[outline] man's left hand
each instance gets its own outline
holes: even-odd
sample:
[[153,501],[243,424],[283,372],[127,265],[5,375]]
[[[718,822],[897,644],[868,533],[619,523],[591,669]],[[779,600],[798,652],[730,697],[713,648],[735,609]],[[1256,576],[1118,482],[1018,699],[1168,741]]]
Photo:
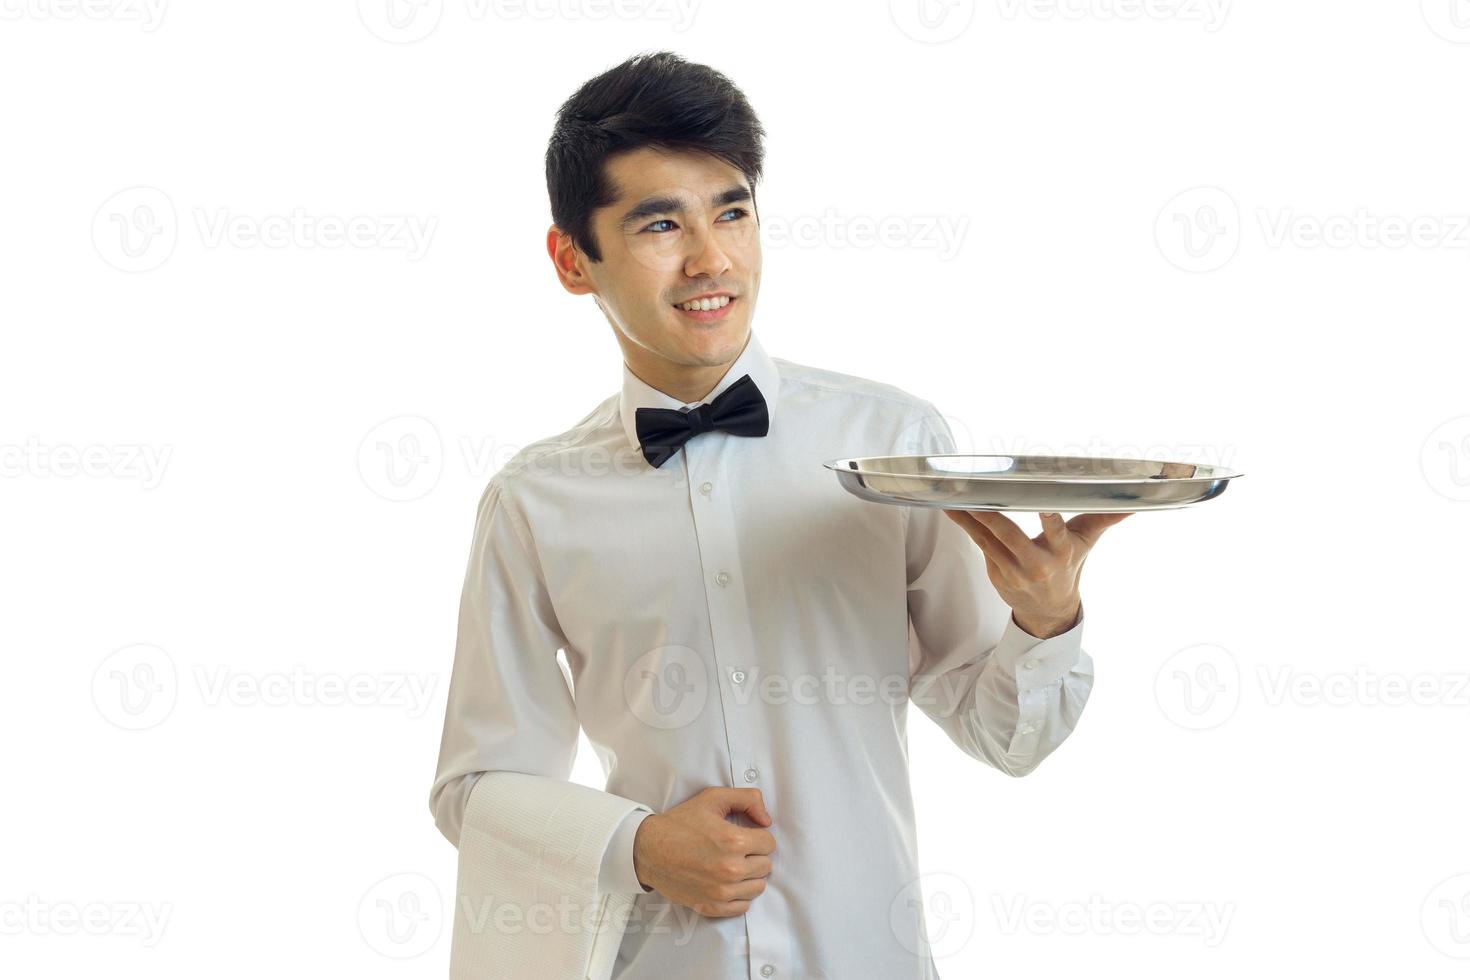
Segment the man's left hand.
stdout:
[[968,533],[984,554],[990,580],[1011,609],[1017,625],[1030,634],[1044,639],[1072,629],[1080,612],[1079,580],[1083,562],[1104,531],[1133,513],[1080,514],[1065,522],[1057,513],[1041,513],[1042,533],[1032,539],[1014,522],[999,512],[955,510],[944,510],[946,515]]

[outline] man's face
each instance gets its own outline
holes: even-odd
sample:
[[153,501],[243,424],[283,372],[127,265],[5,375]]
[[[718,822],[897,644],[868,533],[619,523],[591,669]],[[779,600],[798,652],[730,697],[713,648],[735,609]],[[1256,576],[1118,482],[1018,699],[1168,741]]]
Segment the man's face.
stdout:
[[[592,214],[592,231],[603,258],[599,264],[576,252],[576,262],[612,325],[631,365],[659,375],[679,370],[672,365],[711,366],[727,364],[740,354],[748,337],[760,281],[761,250],[750,188],[741,171],[708,154],[642,148],[613,156],[604,166],[617,200]],[[681,303],[712,293],[732,296],[725,308],[702,313],[681,310]]]

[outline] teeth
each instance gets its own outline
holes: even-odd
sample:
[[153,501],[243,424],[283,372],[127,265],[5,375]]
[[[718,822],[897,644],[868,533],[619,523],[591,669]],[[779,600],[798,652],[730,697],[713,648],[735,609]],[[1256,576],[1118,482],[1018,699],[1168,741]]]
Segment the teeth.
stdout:
[[679,308],[688,311],[708,311],[718,309],[728,305],[731,297],[725,296],[713,298],[708,298],[679,305]]

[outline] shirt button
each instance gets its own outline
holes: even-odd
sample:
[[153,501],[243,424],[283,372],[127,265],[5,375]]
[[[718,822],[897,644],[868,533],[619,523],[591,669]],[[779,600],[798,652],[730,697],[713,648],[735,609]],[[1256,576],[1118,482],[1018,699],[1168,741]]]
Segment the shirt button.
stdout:
[[776,969],[772,966],[768,964],[762,966],[760,970],[761,975],[768,977],[774,975]]
[[742,670],[738,669],[733,671],[731,676],[734,683],[738,684],[743,683],[746,677],[746,673]]
[[1023,667],[1028,670],[1035,670],[1041,663],[1036,659],[1030,659],[1024,662]]
[[747,782],[752,782],[756,781],[758,774],[757,770],[753,768],[748,768],[744,773],[744,777]]
[[726,586],[730,580],[730,575],[722,569],[715,577],[717,584],[722,587]]
[[712,490],[712,484],[709,482],[703,482],[699,488],[699,493],[709,496]]
[[1034,725],[1029,724],[1023,724],[1018,730],[1020,734],[1029,734],[1035,731]]

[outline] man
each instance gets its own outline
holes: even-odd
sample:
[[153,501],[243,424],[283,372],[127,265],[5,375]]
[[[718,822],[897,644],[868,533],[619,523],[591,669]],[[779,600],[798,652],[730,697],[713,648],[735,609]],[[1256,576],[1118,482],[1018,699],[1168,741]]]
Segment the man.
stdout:
[[[889,385],[770,357],[752,330],[762,271],[755,194],[762,171],[762,128],[744,96],[724,75],[667,53],[636,56],[588,82],[561,107],[546,157],[553,218],[546,247],[565,290],[593,297],[623,351],[622,387],[568,431],[528,446],[493,477],[481,501],[464,593],[439,768],[429,800],[438,826],[465,856],[466,808],[513,815],[483,818],[475,834],[501,859],[547,872],[548,854],[592,856],[598,893],[632,898],[611,974],[619,980],[801,978],[935,978],[915,889],[918,866],[904,727],[912,700],[969,755],[1015,777],[1030,772],[1071,733],[1092,686],[1092,661],[1081,648],[1080,567],[1102,530],[1128,515],[1043,516],[1043,533],[1033,540],[1002,514],[883,506],[849,496],[821,463],[841,456],[954,452],[952,435],[932,404]],[[579,725],[600,754],[608,789],[581,809],[559,796],[571,770]],[[556,658],[564,649],[573,690]]]

